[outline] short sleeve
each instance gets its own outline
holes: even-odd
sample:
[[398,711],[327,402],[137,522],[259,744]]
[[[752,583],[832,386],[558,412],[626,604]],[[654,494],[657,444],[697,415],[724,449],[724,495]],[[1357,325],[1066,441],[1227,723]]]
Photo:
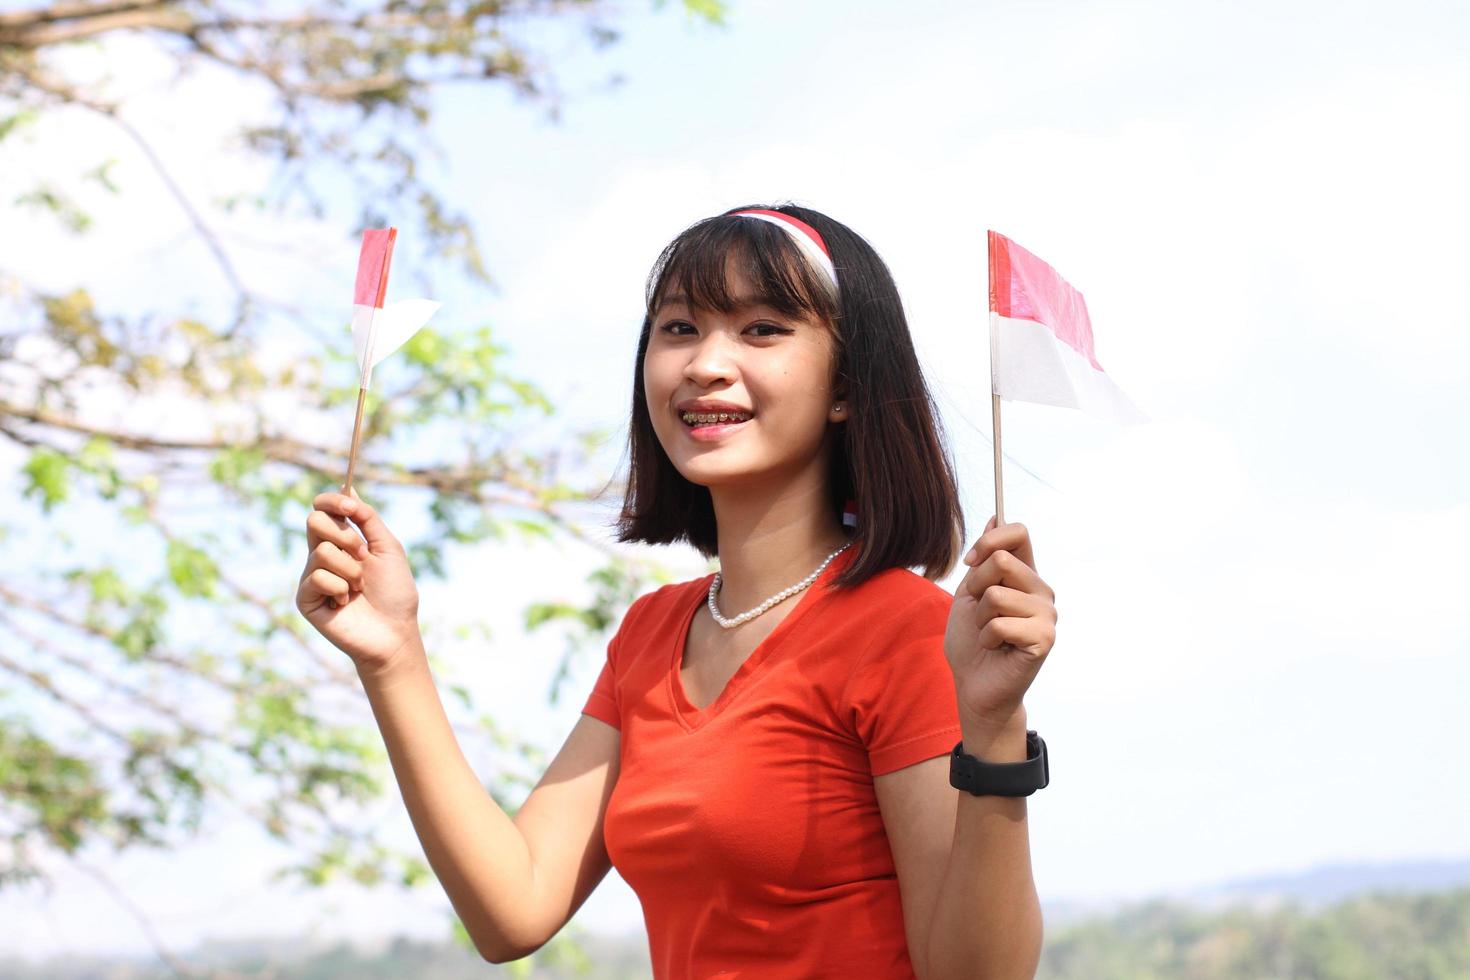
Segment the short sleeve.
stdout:
[[943,644],[948,609],[946,604],[925,602],[917,605],[891,628],[881,631],[874,644],[864,651],[847,682],[843,704],[850,724],[867,751],[873,776],[882,775],[939,755],[948,755],[961,736],[956,691]]
[[604,663],[581,713],[597,718],[621,731],[621,713],[617,684],[619,653],[625,631],[629,629],[629,622],[637,608],[645,597],[640,597],[631,604],[617,630],[609,642]]
[[607,646],[607,660],[603,660],[603,670],[597,674],[597,683],[592,684],[592,692],[587,699],[587,704],[582,705],[582,713],[607,722],[616,729],[623,729],[622,713],[617,706],[617,689],[613,682],[613,648],[618,642],[615,634]]

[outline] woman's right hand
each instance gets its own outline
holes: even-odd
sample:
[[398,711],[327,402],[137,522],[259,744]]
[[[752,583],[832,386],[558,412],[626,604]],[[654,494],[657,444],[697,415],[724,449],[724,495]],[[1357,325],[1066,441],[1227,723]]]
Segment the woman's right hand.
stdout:
[[[336,491],[317,495],[307,519],[308,559],[299,583],[296,606],[314,628],[352,659],[359,670],[379,671],[395,663],[420,635],[417,617],[419,598],[404,549],[374,509],[362,501],[353,488],[349,496]],[[348,523],[349,519],[360,528],[366,540]]]

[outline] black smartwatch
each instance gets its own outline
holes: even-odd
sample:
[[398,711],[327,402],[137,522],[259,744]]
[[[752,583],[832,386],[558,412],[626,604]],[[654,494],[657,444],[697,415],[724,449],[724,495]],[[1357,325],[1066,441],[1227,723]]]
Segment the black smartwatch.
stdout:
[[977,796],[992,795],[1015,797],[1028,796],[1049,784],[1049,771],[1046,745],[1036,731],[1027,730],[1027,759],[1022,762],[1000,763],[985,763],[973,756],[963,752],[963,741],[958,742],[951,753],[950,782],[952,786]]

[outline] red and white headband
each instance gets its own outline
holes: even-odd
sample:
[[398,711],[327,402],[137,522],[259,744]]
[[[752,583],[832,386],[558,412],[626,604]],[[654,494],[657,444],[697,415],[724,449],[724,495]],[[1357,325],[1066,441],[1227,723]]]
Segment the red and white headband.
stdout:
[[811,225],[792,216],[778,211],[765,209],[750,209],[732,212],[732,216],[743,216],[767,221],[780,227],[788,233],[811,263],[821,269],[829,279],[835,292],[837,288],[837,276],[830,254],[821,236]]

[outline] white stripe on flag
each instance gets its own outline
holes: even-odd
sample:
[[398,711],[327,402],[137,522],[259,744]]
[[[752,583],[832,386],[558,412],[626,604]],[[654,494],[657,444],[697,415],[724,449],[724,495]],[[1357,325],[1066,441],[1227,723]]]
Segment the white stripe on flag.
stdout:
[[[372,369],[411,338],[441,306],[440,302],[421,299],[406,299],[378,308],[360,304],[354,305],[351,329],[357,361],[361,372],[360,386],[368,387]],[[374,342],[370,364],[365,358],[370,333]]]
[[1061,407],[1075,408],[1125,423],[1146,422],[1149,418],[1131,402],[1106,374],[1096,368],[1075,348],[1059,339],[1047,326],[1031,320],[1015,319],[990,312],[992,391],[1005,399],[1036,402]]

